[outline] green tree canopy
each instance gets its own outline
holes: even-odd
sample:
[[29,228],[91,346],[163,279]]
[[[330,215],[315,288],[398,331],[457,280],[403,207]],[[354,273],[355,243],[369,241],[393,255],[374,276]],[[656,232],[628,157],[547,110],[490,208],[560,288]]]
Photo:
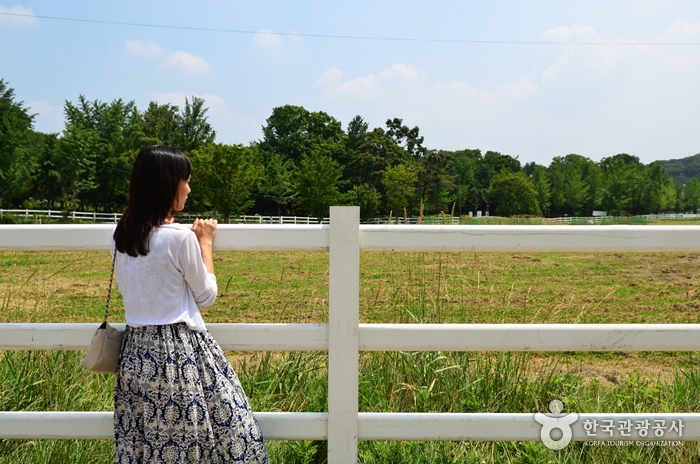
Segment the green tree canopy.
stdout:
[[179,130],[183,140],[176,146],[187,153],[203,146],[214,142],[216,134],[214,130],[208,121],[207,113],[209,109],[203,105],[206,105],[204,100],[193,95],[191,103],[186,97],[185,102],[185,107],[178,116]]
[[537,193],[533,185],[529,182],[524,173],[514,173],[506,171],[502,171],[493,178],[490,190],[491,201],[495,207],[495,214],[501,216],[530,215],[537,216],[541,215],[541,211],[537,201]]
[[36,154],[27,149],[31,136],[34,116],[29,114],[28,110],[23,107],[23,102],[15,100],[14,89],[10,88],[4,80],[0,78],[0,197],[5,206],[9,208],[23,201],[28,194],[31,176],[36,164]]
[[418,180],[418,169],[411,163],[407,163],[387,168],[383,176],[382,181],[386,195],[386,205],[389,210],[394,212],[394,216],[399,216],[405,207],[407,211],[413,211],[416,201],[416,188]]
[[644,193],[645,183],[645,167],[638,158],[627,154],[619,154],[612,157],[603,158],[600,163],[603,172],[601,206],[610,214],[616,215],[639,214],[643,211],[641,207],[641,201]]
[[396,144],[400,146],[416,159],[423,157],[426,153],[427,149],[423,145],[424,141],[424,137],[420,136],[420,131],[418,126],[411,128],[407,126],[403,125],[403,120],[399,118],[395,118],[386,120],[387,131],[387,135],[393,139]]
[[344,195],[344,203],[347,205],[356,206],[360,206],[360,218],[365,219],[378,216],[381,198],[380,193],[373,187],[367,184],[363,184],[355,186]]
[[204,202],[219,211],[227,223],[231,215],[243,213],[253,202],[251,198],[254,186],[261,178],[264,172],[257,149],[240,145],[230,145],[210,143],[201,147],[190,154],[193,163],[192,192],[195,197],[203,198]]
[[344,178],[350,186],[359,185],[366,183],[378,190],[382,190],[381,180],[384,172],[388,167],[395,166],[399,164],[409,162],[410,158],[406,151],[395,143],[393,139],[381,128],[376,128],[362,136],[362,141],[356,148],[347,150],[341,163],[344,167]]
[[260,193],[277,203],[277,214],[282,215],[282,208],[291,204],[298,194],[294,180],[294,163],[283,155],[275,152],[268,160],[265,170],[265,174],[260,187]]
[[275,153],[282,154],[296,164],[300,162],[303,155],[309,153],[315,149],[322,149],[326,152],[330,152],[334,159],[338,159],[342,154],[345,142],[345,134],[339,121],[324,112],[311,112],[302,107],[290,105],[274,108],[271,116],[267,119],[267,123],[263,128],[263,138],[259,143],[259,148],[269,156]]
[[530,175],[530,179],[535,190],[538,204],[542,213],[546,215],[549,211],[551,200],[551,188],[547,176],[545,166],[535,165],[533,164],[532,172]]
[[66,121],[60,148],[65,160],[61,175],[66,184],[65,188],[84,207],[91,206],[107,211],[115,211],[125,204],[128,190],[128,179],[131,166],[142,143],[141,116],[133,101],[127,103],[118,98],[111,103],[105,103],[98,100],[90,101],[81,95],[77,104],[66,101],[64,108],[66,116]]
[[151,101],[143,115],[143,123],[144,145],[158,144],[162,144],[182,149],[182,144],[185,138],[182,128],[181,121],[181,117],[178,106],[167,104],[158,104],[157,102]]
[[342,175],[342,167],[334,160],[317,149],[308,154],[302,155],[301,161],[295,172],[295,182],[298,189],[297,206],[311,216],[315,216],[320,220],[329,213],[329,207],[341,201],[341,196],[339,188]]

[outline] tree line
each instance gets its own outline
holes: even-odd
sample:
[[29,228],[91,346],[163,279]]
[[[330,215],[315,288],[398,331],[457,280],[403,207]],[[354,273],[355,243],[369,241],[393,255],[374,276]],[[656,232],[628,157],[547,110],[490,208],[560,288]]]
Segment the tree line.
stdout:
[[152,102],[142,112],[133,101],[116,100],[108,103],[79,96],[77,102],[65,102],[65,126],[61,134],[34,131],[34,115],[15,98],[14,90],[0,78],[0,203],[5,208],[27,207],[72,210],[122,211],[126,207],[129,171],[140,148],[158,142],[182,149],[193,162],[192,192],[187,207],[191,213],[215,212],[223,217],[240,214],[327,216],[329,205],[358,205],[363,218],[381,215],[458,214],[481,210],[500,216],[589,216],[593,210],[603,210],[612,215],[623,215],[695,210],[700,207],[700,179],[692,178],[685,185],[674,182],[658,161],[645,166],[637,157],[621,153],[596,162],[578,154],[555,157],[549,166],[521,162],[511,155],[476,149],[450,151],[427,148],[417,126],[411,128],[399,118],[388,119],[383,127],[370,128],[361,116],[354,117],[345,128],[334,116],[291,105],[274,108],[262,129],[262,138],[246,145],[217,143],[215,130],[208,121],[206,102],[196,96],[186,100],[184,107]]

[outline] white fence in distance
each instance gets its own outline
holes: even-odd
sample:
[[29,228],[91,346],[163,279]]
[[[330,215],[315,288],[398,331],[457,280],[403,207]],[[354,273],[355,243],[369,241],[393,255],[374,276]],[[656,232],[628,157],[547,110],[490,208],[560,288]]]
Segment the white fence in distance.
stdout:
[[[36,221],[43,218],[55,219],[85,220],[83,221],[117,223],[122,214],[114,212],[110,213],[88,212],[52,210],[20,209],[0,209],[0,219],[5,215],[12,216],[21,217],[28,221],[30,218]],[[315,217],[281,216],[242,215],[244,216],[230,216],[230,223],[253,224],[319,224],[319,219]],[[183,221],[191,221],[200,216],[188,214],[178,214],[178,218]],[[321,224],[328,224],[330,219],[326,217],[321,219]]]
[[[117,223],[122,213],[107,213],[49,210],[21,209],[0,209],[0,219],[5,215],[25,218],[25,223],[31,219],[37,222],[43,218],[54,219],[65,219],[98,222]],[[667,214],[654,214],[622,217],[612,216],[533,218],[528,219],[534,222],[541,220],[543,225],[554,224],[599,224],[609,222],[622,222],[637,218],[649,220],[699,219],[700,214],[686,213],[671,213]],[[364,224],[438,225],[460,225],[463,221],[470,222],[474,219],[489,220],[504,219],[497,216],[455,216],[437,214],[423,217],[412,217],[392,216],[369,218],[360,222]],[[322,218],[320,223],[318,218],[305,216],[279,216],[244,215],[229,217],[230,224],[328,224],[330,220],[327,216]],[[178,219],[183,222],[190,222],[201,216],[189,214],[178,214]]]
[[[700,226],[429,226],[359,225],[359,210],[354,207],[333,207],[330,225],[220,225],[215,244],[216,250],[264,250],[268,251],[329,250],[329,281],[330,289],[329,324],[209,324],[210,329],[225,350],[329,351],[329,409],[327,413],[256,413],[267,439],[328,439],[330,464],[357,462],[357,440],[540,440],[540,425],[533,420],[533,414],[459,413],[438,414],[357,412],[358,352],[363,351],[652,351],[700,351],[700,325],[586,324],[358,324],[359,304],[359,251],[393,251],[534,252],[545,251],[580,252],[616,251],[700,252]],[[91,439],[112,437],[112,412],[27,412],[0,412],[0,438],[52,438]],[[0,225],[0,250],[107,250],[114,225]],[[0,350],[16,349],[53,350],[82,350],[88,345],[96,324],[0,324]],[[682,414],[605,414],[607,419],[659,418],[684,421],[682,440],[700,440],[700,413]],[[581,419],[573,425],[574,440],[586,440]],[[621,440],[617,437],[599,436],[598,440]]]

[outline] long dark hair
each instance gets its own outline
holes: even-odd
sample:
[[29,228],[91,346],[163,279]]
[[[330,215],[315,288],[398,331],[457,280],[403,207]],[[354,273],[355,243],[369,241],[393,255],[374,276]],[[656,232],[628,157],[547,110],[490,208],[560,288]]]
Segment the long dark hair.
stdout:
[[114,235],[117,250],[134,257],[147,255],[149,251],[149,237],[152,229],[163,224],[173,211],[173,205],[177,195],[177,189],[181,180],[186,180],[190,177],[192,169],[191,163],[184,153],[177,149],[163,145],[152,145],[141,150],[137,157],[131,172],[130,181],[128,206],[117,225]]

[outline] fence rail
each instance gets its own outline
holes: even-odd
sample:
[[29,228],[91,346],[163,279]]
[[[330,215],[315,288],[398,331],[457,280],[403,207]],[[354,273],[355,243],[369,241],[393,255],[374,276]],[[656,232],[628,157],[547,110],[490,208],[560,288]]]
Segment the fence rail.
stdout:
[[[358,352],[385,351],[474,351],[493,352],[512,351],[535,352],[565,352],[582,350],[594,352],[684,351],[700,351],[700,325],[692,324],[358,324]],[[329,351],[329,332],[327,324],[232,324],[214,323],[207,326],[223,350],[238,351]],[[95,324],[85,323],[6,323],[0,325],[0,350],[87,350],[95,329]],[[113,324],[123,328],[124,324]]]
[[[215,242],[216,250],[329,250],[329,324],[210,324],[210,329],[225,350],[328,351],[328,413],[256,413],[264,433],[269,439],[328,439],[329,464],[357,462],[357,440],[540,440],[541,426],[533,420],[533,414],[475,414],[358,413],[358,357],[360,351],[649,351],[700,351],[700,328],[694,325],[516,324],[359,324],[359,251],[429,251],[516,252],[557,251],[578,252],[609,251],[700,252],[700,226],[501,226],[359,225],[359,209],[354,207],[333,207],[329,225],[220,225]],[[0,412],[0,438],[112,438],[112,412]],[[10,225],[0,227],[0,250],[107,250],[114,225]],[[0,324],[0,349],[67,350],[85,349],[94,329],[94,324]],[[679,440],[700,440],[700,413],[681,414],[596,414],[595,418],[682,420],[685,428]],[[573,424],[574,440],[584,440],[583,419]],[[627,438],[599,436],[597,440],[618,440]],[[581,419],[594,415],[579,414]]]
[[[357,413],[357,434],[358,440],[405,440],[467,441],[472,440],[495,441],[540,441],[540,425],[533,420],[533,415],[525,413]],[[14,439],[113,439],[113,412],[0,412],[0,437]],[[267,440],[327,440],[329,426],[328,413],[287,413],[259,412],[254,414]],[[683,429],[681,440],[687,441],[696,440],[700,437],[700,414],[690,413],[664,414],[587,414],[578,414],[578,421],[572,425],[573,441],[590,440],[583,425],[586,420],[611,420],[615,422],[625,420],[651,420],[682,421]],[[623,441],[640,440],[638,436],[609,438],[604,435],[594,438],[600,441]],[[329,462],[354,462],[349,460],[341,461],[329,451]]]

